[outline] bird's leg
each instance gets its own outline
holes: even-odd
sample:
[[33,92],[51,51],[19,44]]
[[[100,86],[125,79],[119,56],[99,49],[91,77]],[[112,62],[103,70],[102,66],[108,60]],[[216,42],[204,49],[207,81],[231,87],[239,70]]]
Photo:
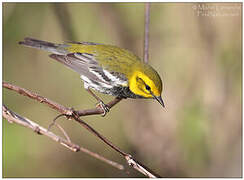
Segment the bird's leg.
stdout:
[[98,105],[101,109],[102,107],[103,112],[102,116],[104,117],[109,111],[110,110],[108,106],[96,95],[92,92],[90,88],[86,88],[86,89],[98,102],[97,107]]

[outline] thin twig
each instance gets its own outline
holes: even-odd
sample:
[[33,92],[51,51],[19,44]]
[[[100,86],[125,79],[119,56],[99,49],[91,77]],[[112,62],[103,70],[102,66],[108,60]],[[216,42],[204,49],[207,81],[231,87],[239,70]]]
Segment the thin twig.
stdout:
[[46,104],[53,109],[58,110],[60,113],[68,115],[72,115],[73,112],[69,109],[61,105],[50,100],[35,93],[29,91],[25,89],[11,84],[3,81],[3,87],[8,89],[13,90],[24,96],[26,96],[32,99],[34,99],[40,102],[40,103],[44,103]]
[[58,136],[53,133],[42,127],[36,123],[30,120],[15,113],[9,109],[4,105],[3,105],[2,109],[3,117],[7,119],[9,122],[13,123],[13,122],[23,126],[31,129],[35,132],[46,136],[57,142],[58,142],[62,145],[75,152],[79,151],[80,149],[80,147],[79,146],[68,141]]
[[150,16],[150,3],[148,2],[146,3],[145,4],[145,20],[144,35],[144,62],[147,63],[148,63],[149,55],[149,32]]
[[[69,110],[69,109],[55,102],[37,94],[25,89],[11,84],[6,82],[3,82],[3,87],[13,90],[17,92],[22,95],[29,97],[40,102],[48,105],[52,108],[58,111],[63,114],[65,114],[70,117],[72,118],[79,123],[89,131],[98,137],[108,145],[114,149],[121,154],[125,156],[126,154],[128,157],[128,154],[124,152],[114,145],[108,140],[100,134],[94,129],[85,122],[82,120],[74,113],[73,114],[73,110]],[[83,115],[97,114],[103,113],[103,111],[95,108],[95,109],[89,110],[75,111],[74,112],[81,112],[85,111]],[[113,101],[117,102],[121,100],[120,99],[116,100]],[[111,109],[111,104],[109,104],[108,105]],[[113,102],[112,105],[115,105]]]
[[[90,132],[123,156],[129,165],[139,172],[143,174],[148,177],[152,178],[161,177],[155,173],[147,167],[134,159],[133,159],[131,155],[126,153],[116,146],[90,126],[85,122],[78,117],[83,116],[101,114],[103,113],[103,109],[99,108],[82,110],[78,111],[74,111],[46,98],[39,95],[31,92],[23,88],[10,84],[6,82],[3,82],[3,87],[4,87],[19,93],[20,94],[29,97],[42,103],[46,104],[50,107],[72,118],[79,123],[84,127]],[[17,119],[21,120],[15,123],[17,123],[32,129],[39,134],[43,134],[59,142],[66,147],[76,152],[76,151],[81,150],[86,153],[107,163],[119,169],[123,169],[123,166],[118,164],[103,157],[99,155],[77,145],[72,144],[70,140],[64,131],[60,128],[61,130],[68,140],[63,139],[48,131],[44,128],[35,123],[12,112],[3,105],[3,116],[10,122],[15,122],[16,118]],[[149,32],[150,10],[150,3],[145,3],[145,21],[144,44],[144,62],[148,63],[149,53]],[[121,101],[121,98],[116,98],[106,105],[111,108],[119,102]]]
[[[128,164],[136,170],[141,173],[144,172],[143,174],[151,178],[150,174],[155,175],[153,176],[158,177],[158,175],[144,165],[143,165],[137,161],[129,154],[128,154],[113,144],[106,138],[99,133],[89,125],[78,117],[73,111],[59,104],[39,95],[35,93],[33,93],[23,88],[10,84],[6,82],[3,82],[3,87],[7,88],[16,92],[20,94],[31,98],[38,101],[38,102],[47,104],[48,105],[52,108],[64,114],[66,112],[70,113],[69,117],[73,119],[80,124],[90,132],[97,137],[116,151],[125,158]],[[93,110],[97,112],[97,108]],[[99,114],[104,113],[102,112],[100,113],[96,113]]]
[[146,176],[152,178],[159,178],[160,176],[151,170],[147,167],[143,165],[139,162],[133,159],[129,156],[127,156],[125,157],[129,165],[132,166],[132,167]]
[[[96,108],[94,109],[90,109],[75,111],[75,113],[79,116],[84,116],[93,115],[102,114],[105,112],[100,108]],[[109,108],[110,109],[122,100],[122,98],[117,97],[113,99],[113,100],[106,104]]]
[[62,125],[60,125],[56,123],[55,122],[55,127],[56,125],[59,130],[60,128],[60,130],[63,134],[68,142],[72,142],[71,141],[68,135],[65,131],[61,126]]
[[[35,93],[33,93],[25,89],[11,84],[6,82],[3,82],[3,87],[8,89],[13,90],[19,93],[32,99],[34,99],[42,103],[46,104],[53,109],[57,110],[58,111],[62,114],[64,114],[68,116],[70,116],[72,115],[74,111],[72,109],[68,108],[65,107],[57,103],[46,98]],[[77,111],[75,111],[76,114],[80,116],[85,116],[92,115],[103,114],[103,110],[100,108],[95,108],[93,109],[88,109]],[[107,105],[110,109],[111,108],[119,102],[121,101],[121,98],[115,98],[115,99],[108,103]]]
[[119,164],[104,157],[85,148],[77,145],[68,140],[66,140],[59,136],[49,131],[43,127],[36,123],[26,118],[19,115],[12,111],[4,105],[2,107],[2,113],[4,118],[8,120],[8,122],[13,123],[15,123],[31,129],[38,134],[47,136],[48,137],[64,146],[69,149],[75,152],[81,151],[88,154],[93,157],[98,159],[112,166],[121,170],[125,169],[124,168],[123,165]]
[[56,124],[56,120],[61,117],[63,116],[67,116],[65,114],[61,114],[57,116],[53,119],[52,123],[48,126],[48,130],[49,132],[52,127],[53,126]]

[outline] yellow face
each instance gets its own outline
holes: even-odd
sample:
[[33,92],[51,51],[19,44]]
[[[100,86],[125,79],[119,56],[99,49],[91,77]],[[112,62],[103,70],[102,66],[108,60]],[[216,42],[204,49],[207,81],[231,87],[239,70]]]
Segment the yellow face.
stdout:
[[137,71],[136,72],[135,71],[130,79],[129,84],[130,91],[131,90],[134,94],[142,96],[146,98],[153,98],[153,95],[159,97],[161,94],[162,89],[161,84],[157,86],[156,86],[155,82],[151,79],[145,74],[141,72]]

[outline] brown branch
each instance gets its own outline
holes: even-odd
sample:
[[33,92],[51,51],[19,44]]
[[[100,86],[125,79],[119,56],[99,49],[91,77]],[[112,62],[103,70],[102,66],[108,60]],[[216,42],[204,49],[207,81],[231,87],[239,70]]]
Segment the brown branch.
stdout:
[[[118,152],[125,156],[126,154],[128,157],[128,154],[124,152],[114,145],[111,142],[101,135],[95,130],[82,120],[78,117],[76,113],[79,112],[77,113],[83,112],[83,116],[87,115],[96,114],[102,114],[103,112],[103,110],[95,108],[96,109],[91,109],[78,111],[74,111],[63,106],[55,102],[37,94],[25,89],[11,84],[6,82],[3,82],[3,87],[7,88],[16,92],[20,94],[31,98],[40,102],[40,103],[44,103],[48,105],[50,107],[58,111],[63,114],[67,115],[68,117],[72,118],[79,123],[89,131],[98,137],[108,145],[114,149]],[[112,105],[114,105],[119,102],[120,99],[115,98],[115,100],[111,101],[113,102],[108,104],[108,105],[111,109]]]
[[160,176],[151,170],[150,169],[139,162],[135,160],[130,157],[126,156],[128,157],[125,157],[128,163],[128,164],[141,173],[148,177],[153,178],[160,178]]
[[[31,98],[38,101],[38,102],[47,104],[50,107],[60,112],[61,113],[65,114],[80,124],[90,132],[101,140],[124,157],[129,165],[139,172],[149,177],[160,177],[157,175],[151,170],[134,159],[133,159],[131,155],[126,153],[119,148],[113,144],[107,139],[85,122],[79,118],[75,112],[78,112],[67,108],[61,105],[37,94],[29,91],[23,88],[10,84],[6,82],[3,82],[3,87],[7,88],[16,92],[20,94]],[[115,103],[110,103],[111,106],[117,104]],[[97,114],[101,114],[104,112],[100,111],[99,112],[101,113],[95,113]],[[92,111],[96,112],[99,110],[95,109]],[[118,100],[113,100],[118,103],[120,101]],[[90,115],[89,112],[88,115]]]
[[35,132],[46,136],[57,142],[58,142],[62,145],[75,152],[76,152],[80,150],[79,146],[68,141],[58,136],[44,128],[32,121],[17,114],[13,112],[4,105],[3,104],[2,109],[3,117],[9,121],[7,122],[14,123],[15,123],[31,129]]
[[20,125],[31,129],[35,132],[40,135],[44,135],[59,143],[72,151],[76,152],[81,151],[88,154],[89,155],[106,163],[121,170],[125,169],[124,168],[123,165],[121,165],[104,157],[85,148],[73,143],[68,140],[66,140],[59,136],[53,133],[36,123],[26,118],[19,115],[12,111],[4,105],[2,107],[2,111],[3,117],[11,123],[15,123]]
[[58,111],[63,114],[70,115],[72,115],[72,110],[69,109],[61,105],[50,100],[35,93],[29,91],[25,89],[11,84],[3,81],[3,87],[8,89],[11,90],[15,91],[24,96],[26,96],[32,99],[34,99],[42,103],[46,104],[53,109],[57,110]]
[[[34,99],[42,103],[46,104],[53,109],[57,110],[58,111],[63,114],[68,115],[66,116],[71,116],[74,112],[73,110],[65,107],[44,97],[37,94],[29,91],[25,89],[11,84],[6,82],[3,82],[3,87],[8,89],[13,90],[17,92],[22,95],[26,96],[32,99]],[[93,109],[88,109],[77,111],[75,111],[76,114],[80,116],[95,115],[99,114],[103,114],[103,110],[100,108],[95,108]],[[110,108],[111,108],[119,102],[121,101],[121,98],[117,98],[117,97],[106,105]]]
[[[10,84],[6,82],[3,82],[3,87],[13,90],[18,93],[25,96],[38,101],[41,103],[47,104],[48,106],[73,119],[80,124],[90,132],[123,156],[129,165],[139,172],[143,174],[148,177],[152,178],[161,177],[155,173],[147,167],[134,159],[133,159],[131,155],[126,153],[116,146],[90,126],[85,122],[78,117],[80,116],[95,115],[104,113],[101,108],[89,109],[77,111],[67,108],[57,103],[35,93],[29,91],[23,88]],[[123,166],[117,163],[107,159],[97,154],[77,145],[73,144],[70,140],[66,140],[54,134],[46,129],[31,121],[27,119],[22,117],[11,111],[3,104],[3,116],[10,122],[14,122],[16,123],[32,129],[39,134],[45,135],[58,142],[71,150],[76,152],[80,150],[117,168],[122,170]],[[149,53],[149,33],[150,11],[150,3],[145,3],[145,20],[144,43],[144,62],[148,63]],[[121,101],[121,98],[116,98],[106,105],[111,108],[119,102]],[[60,12],[56,5],[54,8],[58,17],[60,16]],[[66,134],[64,130],[60,127],[61,130]]]
[[150,3],[148,2],[146,3],[145,4],[145,19],[144,23],[145,21],[144,34],[144,62],[147,63],[148,63],[149,55],[149,31],[150,15]]
[[[75,111],[75,113],[79,116],[84,116],[93,115],[102,114],[105,112],[100,108],[96,108],[94,109],[90,109]],[[116,97],[116,98],[108,103],[107,104],[107,105],[110,109],[122,100],[122,98]]]

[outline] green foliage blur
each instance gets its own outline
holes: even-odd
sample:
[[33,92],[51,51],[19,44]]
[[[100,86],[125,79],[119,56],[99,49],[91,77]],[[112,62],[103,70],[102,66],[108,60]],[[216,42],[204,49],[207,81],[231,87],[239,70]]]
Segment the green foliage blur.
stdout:
[[[242,103],[241,99],[242,51],[242,3],[151,3],[150,40],[149,62],[159,73],[163,78],[164,86],[162,96],[166,105],[165,110],[155,101],[126,99],[113,108],[105,118],[98,116],[83,117],[84,120],[118,146],[152,169],[163,177],[241,177]],[[144,17],[144,3],[8,3],[4,2],[3,7],[3,80],[40,94],[67,107],[78,109],[93,108],[96,102],[84,89],[78,74],[68,69],[61,64],[49,58],[47,52],[21,46],[17,43],[27,37],[31,37],[52,42],[62,43],[64,41],[85,41],[116,45],[130,50],[139,56],[143,57]],[[77,123],[62,118],[57,121],[70,136],[72,142],[87,148],[117,162],[124,164],[128,172],[118,170],[81,152],[74,153],[46,137],[34,134],[31,130],[12,124],[3,119],[3,177],[143,177],[142,175],[129,168],[123,158],[91,134]],[[9,90],[3,88],[3,104],[15,112],[36,122],[47,128],[58,113],[44,105]],[[114,98],[103,94],[98,94],[106,102]],[[57,134],[63,135],[55,126],[52,130]]]

